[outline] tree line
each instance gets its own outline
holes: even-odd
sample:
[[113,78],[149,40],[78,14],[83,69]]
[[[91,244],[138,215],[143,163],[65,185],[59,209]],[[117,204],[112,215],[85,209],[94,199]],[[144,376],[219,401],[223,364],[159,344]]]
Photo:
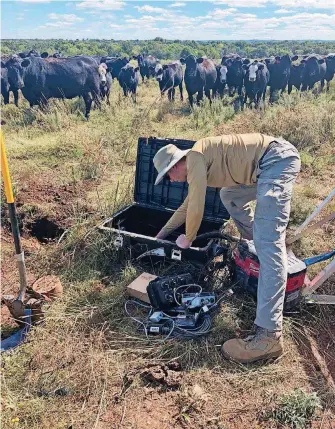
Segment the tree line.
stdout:
[[87,55],[130,56],[142,53],[148,53],[160,59],[175,59],[192,54],[196,56],[201,56],[205,55],[210,58],[219,58],[223,55],[231,53],[235,53],[243,57],[256,58],[269,57],[273,55],[282,55],[286,54],[297,55],[305,55],[311,53],[325,55],[331,52],[335,52],[335,45],[334,41],[294,41],[290,40],[284,41],[220,41],[168,40],[158,37],[151,40],[126,40],[80,39],[73,40],[55,39],[42,40],[38,39],[8,39],[2,40],[1,50],[2,54],[11,54],[35,49],[41,52],[47,51],[50,54],[58,52],[65,56],[82,54]]

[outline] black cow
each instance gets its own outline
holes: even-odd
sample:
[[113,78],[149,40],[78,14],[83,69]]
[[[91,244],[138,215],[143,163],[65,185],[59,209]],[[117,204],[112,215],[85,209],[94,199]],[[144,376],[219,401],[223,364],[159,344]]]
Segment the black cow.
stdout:
[[3,96],[5,106],[7,104],[9,104],[9,99],[10,85],[8,79],[8,72],[7,68],[1,66],[1,88],[0,86],[2,96]]
[[12,58],[5,64],[8,71],[8,79],[12,88],[21,89],[24,96],[29,102],[31,107],[35,105],[46,106],[48,98],[73,98],[77,96],[82,96],[85,102],[86,108],[85,115],[88,119],[93,99],[99,105],[100,79],[98,68],[94,61],[88,57],[67,58],[65,59],[48,58],[44,59],[31,57],[23,60],[16,58]]
[[328,90],[329,92],[330,82],[333,78],[335,74],[335,53],[330,53],[325,57],[326,65],[326,70],[325,79],[327,82],[327,92]]
[[33,50],[28,51],[24,52],[21,52],[17,54],[20,58],[25,59],[23,58],[36,57],[41,57],[41,54],[37,51],[33,49]]
[[101,60],[103,57],[100,55],[94,55],[90,57],[98,64],[96,65],[98,65],[102,63],[107,64],[102,61]]
[[245,87],[245,93],[244,104],[249,97],[250,103],[250,107],[254,101],[256,109],[259,105],[259,103],[263,98],[263,104],[265,101],[265,97],[266,93],[267,85],[269,81],[269,72],[266,65],[255,60],[250,64],[244,64],[243,67],[245,71],[244,81]]
[[243,83],[244,74],[243,65],[243,60],[238,56],[231,57],[223,56],[220,64],[227,66],[227,78],[228,92],[230,97],[234,96],[236,91],[240,97],[242,95]]
[[9,93],[13,91],[15,105],[18,107],[18,90],[12,87],[10,84],[8,77],[8,71],[6,67],[6,63],[12,58],[20,59],[17,55],[9,56],[11,55],[2,55],[1,58],[1,93],[3,96],[4,100],[4,104],[9,104]]
[[222,99],[224,95],[224,91],[227,83],[227,73],[228,69],[226,65],[216,65],[217,77],[214,88],[213,92],[215,96],[217,96],[219,95]]
[[155,76],[156,74],[156,79],[159,83],[160,90],[162,95],[163,95],[165,91],[168,91],[168,97],[169,101],[174,101],[175,97],[175,87],[179,86],[181,100],[183,101],[183,72],[181,64],[178,62],[172,62],[174,63],[167,64],[158,68],[158,70],[156,65],[156,69]]
[[304,91],[308,89],[312,89],[317,82],[321,81],[321,91],[324,87],[324,83],[326,71],[326,63],[324,59],[316,55],[312,55],[304,59],[300,62],[305,64],[302,79],[302,83],[301,90]]
[[110,100],[109,100],[112,83],[113,79],[105,63],[101,63],[98,67],[98,71],[100,76],[100,96],[102,100],[106,97],[107,103],[109,106],[110,104]]
[[154,76],[153,71],[153,70],[159,62],[159,60],[153,56],[151,55],[145,56],[141,54],[140,55],[134,56],[133,57],[134,60],[135,58],[138,62],[138,64],[140,72],[142,78],[142,82],[145,82],[144,81],[145,76],[147,79]]
[[121,58],[117,57],[102,57],[100,61],[100,63],[105,63],[107,66],[111,74],[113,79],[117,78],[117,80],[121,70],[121,69],[129,63],[129,58],[125,57]]
[[276,93],[281,90],[281,95],[285,90],[289,82],[292,61],[296,61],[298,58],[297,54],[291,58],[288,54],[281,56],[276,56],[274,62],[269,61],[268,59],[266,60],[267,66],[270,73],[270,78],[269,82],[270,90],[270,103],[274,102],[276,97]]
[[136,103],[136,94],[137,88],[139,81],[139,74],[138,76],[139,67],[136,67],[136,68],[129,64],[126,64],[121,70],[119,75],[118,78],[120,85],[123,90],[124,94],[124,96],[128,96],[129,92],[130,94],[131,92],[134,103]]
[[293,86],[299,91],[301,88],[304,70],[305,64],[303,61],[303,63],[297,64],[292,64],[291,66],[290,75],[288,83],[288,94],[291,94]]
[[215,65],[213,61],[208,59],[204,57],[197,58],[193,55],[189,55],[186,59],[182,58],[180,60],[181,64],[186,64],[185,74],[184,78],[186,89],[188,93],[189,102],[191,107],[193,106],[193,95],[197,92],[197,103],[198,105],[203,98],[203,91],[211,103],[211,96],[210,91],[214,89],[217,77],[217,73]]
[[60,52],[55,52],[54,54],[50,55],[49,54],[49,53],[45,51],[46,52],[44,52],[39,56],[42,58],[50,58],[48,57],[57,58],[62,58],[62,56]]

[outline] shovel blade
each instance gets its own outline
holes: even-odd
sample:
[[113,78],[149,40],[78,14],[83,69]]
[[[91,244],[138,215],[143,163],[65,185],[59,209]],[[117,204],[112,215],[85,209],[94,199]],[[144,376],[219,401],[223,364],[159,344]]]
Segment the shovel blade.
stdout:
[[10,312],[12,316],[20,325],[24,325],[25,323],[25,306],[23,302],[19,300],[15,300],[13,301],[8,303],[7,305]]

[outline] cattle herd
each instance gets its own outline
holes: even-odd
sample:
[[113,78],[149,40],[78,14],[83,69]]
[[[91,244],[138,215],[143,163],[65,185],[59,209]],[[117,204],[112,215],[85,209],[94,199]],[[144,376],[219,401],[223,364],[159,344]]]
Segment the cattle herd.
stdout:
[[[303,56],[298,63],[298,56],[283,55],[259,60],[251,60],[234,54],[223,56],[219,65],[206,57],[198,58],[192,55],[163,65],[153,55],[138,55],[131,58],[121,57],[79,55],[66,57],[56,53],[51,56],[46,52],[41,54],[34,50],[28,52],[1,57],[1,92],[5,104],[9,104],[9,93],[13,92],[15,103],[18,107],[18,91],[20,90],[31,106],[38,105],[44,109],[50,98],[73,98],[79,96],[83,97],[86,109],[85,116],[89,117],[92,101],[100,108],[101,100],[105,98],[108,104],[113,79],[117,79],[125,96],[131,94],[135,103],[138,84],[141,76],[142,80],[153,78],[157,80],[161,94],[168,93],[168,100],[173,101],[175,97],[175,88],[179,87],[181,101],[183,98],[183,81],[186,88],[190,105],[193,106],[193,98],[195,94],[198,105],[205,94],[210,101],[214,97],[223,97],[226,89],[230,96],[238,95],[242,105],[247,104],[257,107],[261,101],[265,101],[267,87],[270,88],[270,104],[275,100],[279,92],[283,93],[288,88],[289,95],[294,87],[302,92],[311,89],[320,81],[320,90],[323,90],[325,82],[327,91],[335,72],[335,53],[324,56],[313,54]],[[137,60],[138,66],[130,65],[130,59]]]

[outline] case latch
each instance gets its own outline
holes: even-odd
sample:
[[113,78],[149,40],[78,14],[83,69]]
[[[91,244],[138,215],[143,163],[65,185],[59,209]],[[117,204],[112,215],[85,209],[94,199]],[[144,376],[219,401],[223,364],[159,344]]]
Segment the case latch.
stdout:
[[173,249],[171,253],[171,259],[181,261],[182,256],[182,252],[181,250]]
[[153,249],[145,252],[136,258],[136,260],[140,260],[142,258],[146,256],[155,256],[164,257],[166,256],[164,248],[163,247],[161,248]]
[[117,237],[114,242],[114,246],[119,249],[120,248],[124,247],[123,246],[123,238],[121,235]]

